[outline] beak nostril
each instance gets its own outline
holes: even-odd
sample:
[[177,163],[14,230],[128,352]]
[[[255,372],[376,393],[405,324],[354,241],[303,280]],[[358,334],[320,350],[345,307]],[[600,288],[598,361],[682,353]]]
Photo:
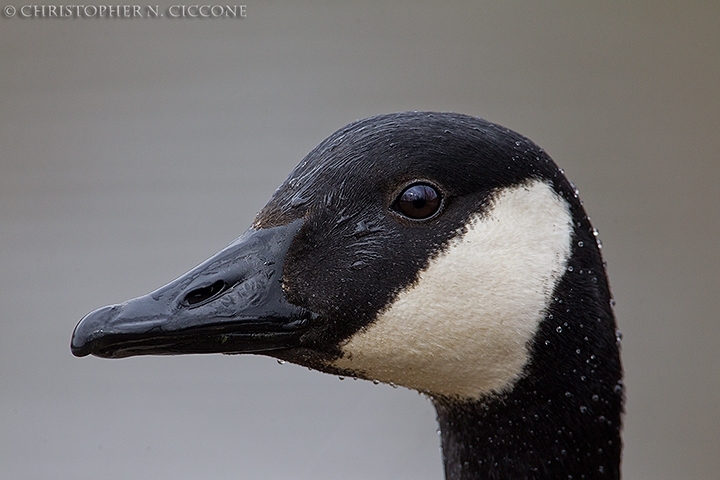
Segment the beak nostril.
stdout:
[[210,285],[195,289],[186,294],[184,299],[184,303],[189,306],[193,306],[199,304],[216,296],[228,288],[228,284],[223,280],[218,280]]

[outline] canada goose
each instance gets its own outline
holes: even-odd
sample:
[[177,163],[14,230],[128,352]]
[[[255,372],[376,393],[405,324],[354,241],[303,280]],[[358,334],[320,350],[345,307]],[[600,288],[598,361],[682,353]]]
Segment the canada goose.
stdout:
[[362,119],[337,131],[306,156],[274,194],[246,232],[220,252],[186,274],[150,294],[92,312],[82,319],[73,332],[71,351],[77,356],[123,357],[135,355],[201,353],[260,353],[329,373],[401,385],[425,393],[436,406],[447,479],[619,479],[623,390],[619,343],[605,270],[594,230],[571,183],[543,150],[520,134],[477,118],[451,113],[406,112]]

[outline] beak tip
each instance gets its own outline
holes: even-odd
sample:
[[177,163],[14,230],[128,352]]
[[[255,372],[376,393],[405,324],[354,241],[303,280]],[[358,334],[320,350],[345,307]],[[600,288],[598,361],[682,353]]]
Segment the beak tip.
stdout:
[[95,342],[109,318],[115,310],[114,306],[108,306],[96,310],[84,316],[76,326],[73,332],[70,344],[70,349],[73,355],[77,357],[84,357],[94,353]]
[[70,349],[73,355],[77,357],[84,357],[92,353],[92,342],[88,339],[90,338],[85,331],[82,319],[75,328],[73,332],[70,344]]
[[71,348],[71,353],[76,357],[83,357],[87,356],[91,353],[91,349],[86,348],[83,346],[77,346],[72,343],[71,342],[70,350]]

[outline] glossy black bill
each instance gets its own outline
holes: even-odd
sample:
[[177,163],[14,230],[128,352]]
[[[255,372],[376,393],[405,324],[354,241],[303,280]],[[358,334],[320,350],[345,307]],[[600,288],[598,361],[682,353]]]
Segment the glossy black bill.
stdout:
[[250,229],[223,250],[182,276],[150,294],[130,300],[124,303],[100,308],[85,316],[75,328],[71,342],[72,353],[77,356],[93,355],[112,358],[141,355],[204,353],[246,353],[267,351],[297,346],[302,335],[309,327],[315,314],[286,302],[281,283],[284,256],[302,223],[300,219],[287,225],[259,230]]

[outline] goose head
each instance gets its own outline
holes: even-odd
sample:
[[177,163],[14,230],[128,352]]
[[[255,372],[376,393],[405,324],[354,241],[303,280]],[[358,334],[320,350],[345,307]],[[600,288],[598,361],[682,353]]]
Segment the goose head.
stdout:
[[204,353],[263,354],[329,373],[405,386],[428,395],[438,412],[447,478],[619,478],[623,391],[618,339],[605,270],[594,230],[571,183],[545,152],[522,135],[483,120],[459,114],[410,112],[373,117],[355,122],[332,134],[304,158],[257,216],[251,227],[223,250],[184,275],[148,295],[96,310],[83,318],[74,330],[70,348],[76,356],[125,357],[134,355]]

